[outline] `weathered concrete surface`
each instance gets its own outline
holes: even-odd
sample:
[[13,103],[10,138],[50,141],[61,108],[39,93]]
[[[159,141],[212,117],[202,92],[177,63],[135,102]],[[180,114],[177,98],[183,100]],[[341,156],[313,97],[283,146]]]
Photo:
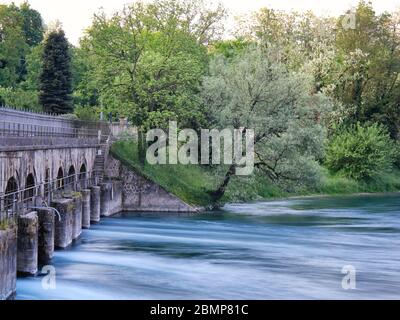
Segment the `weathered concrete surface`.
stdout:
[[96,223],[100,221],[100,212],[101,214],[100,205],[100,200],[101,196],[100,195],[101,191],[99,186],[93,186],[91,189],[90,208],[90,218],[91,222]]
[[22,274],[27,275],[35,275],[38,270],[38,218],[37,213],[38,212],[34,211],[21,216],[18,219],[18,233],[17,250],[18,248],[17,257],[17,271]]
[[89,189],[85,189],[81,191],[82,199],[82,228],[86,229],[89,228],[90,228],[90,219],[91,211],[90,213],[91,205],[91,192]]
[[54,253],[55,224],[55,214],[53,209],[47,208],[37,209],[39,224],[39,234],[38,239],[39,243],[38,252],[38,259],[40,264],[46,264],[50,262],[53,257]]
[[[48,149],[39,149],[23,151],[0,151],[0,190],[5,191],[7,182],[13,176],[17,181],[19,189],[23,189],[25,186],[26,178],[31,172],[34,176],[36,184],[46,181],[46,179],[56,179],[60,168],[62,168],[64,176],[66,176],[70,167],[73,166],[78,174],[80,169],[84,164],[87,172],[93,171],[94,162],[96,155],[97,147],[94,146],[90,148],[81,146],[76,148],[56,148],[53,146],[48,146]],[[49,176],[46,178],[46,171]]]
[[[121,197],[122,203],[121,207],[123,211],[146,211],[169,212],[198,212],[204,210],[204,208],[200,208],[189,205],[174,195],[169,193],[159,185],[141,176],[117,160],[109,156],[105,168],[105,176],[113,181],[122,180],[122,195]],[[118,190],[118,184],[114,184],[116,190]]]
[[73,228],[73,240],[77,239],[81,234],[82,232],[82,197],[80,193],[79,192],[79,196],[74,197],[75,209],[74,213]]
[[72,225],[72,240],[74,240],[78,238],[81,234],[82,230],[82,198],[81,193],[77,192],[72,192],[64,197],[69,198],[73,200],[73,204]]
[[101,190],[100,201],[100,215],[103,216],[109,216],[111,213],[110,209],[110,205],[112,190],[112,184],[111,182],[107,182],[105,183],[101,183],[100,186]]
[[10,299],[14,297],[16,292],[17,263],[17,226],[12,226],[5,230],[0,230],[0,300]]
[[113,180],[111,181],[112,185],[111,196],[109,202],[109,215],[112,215],[120,212],[124,210],[122,206],[123,202],[123,181],[119,180]]
[[73,216],[75,208],[73,200],[65,198],[57,199],[52,201],[51,206],[55,208],[59,211],[61,218],[60,222],[57,217],[55,221],[55,238],[54,242],[55,248],[65,248],[69,246],[72,242],[73,228],[72,230],[73,224]]

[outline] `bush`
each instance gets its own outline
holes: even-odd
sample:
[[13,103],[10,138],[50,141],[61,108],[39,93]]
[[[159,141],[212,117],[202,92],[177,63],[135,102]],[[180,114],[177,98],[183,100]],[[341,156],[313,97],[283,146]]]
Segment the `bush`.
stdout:
[[42,111],[42,108],[39,104],[38,98],[38,94],[36,91],[28,90],[24,90],[20,88],[10,88],[0,87],[0,103],[17,108],[22,109],[36,111]]
[[81,120],[88,121],[97,121],[100,119],[99,112],[99,108],[96,107],[86,106],[77,105],[74,110],[75,115]]
[[376,124],[368,126],[364,126],[357,124],[342,131],[333,138],[327,146],[326,165],[330,170],[343,176],[357,180],[364,180],[377,178],[381,174],[391,170],[397,153],[395,143],[391,140],[387,131],[383,126]]

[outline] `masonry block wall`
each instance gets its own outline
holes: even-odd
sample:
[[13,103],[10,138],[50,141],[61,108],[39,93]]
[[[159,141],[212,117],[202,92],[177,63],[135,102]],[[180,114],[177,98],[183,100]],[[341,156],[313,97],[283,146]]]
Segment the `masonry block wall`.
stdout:
[[187,204],[155,183],[143,177],[114,158],[110,155],[106,164],[105,171],[105,176],[112,181],[114,181],[114,193],[118,195],[121,194],[122,210],[127,211],[143,211],[166,212],[198,212],[200,209]]

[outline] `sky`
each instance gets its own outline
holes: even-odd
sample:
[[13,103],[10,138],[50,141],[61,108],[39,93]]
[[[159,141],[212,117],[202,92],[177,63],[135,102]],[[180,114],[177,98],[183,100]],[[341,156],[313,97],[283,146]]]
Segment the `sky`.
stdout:
[[[84,29],[90,26],[92,15],[102,7],[107,13],[111,13],[120,10],[124,4],[134,2],[134,0],[29,0],[31,7],[39,11],[44,19],[46,24],[59,20],[63,27],[70,42],[77,46]],[[248,13],[263,7],[268,7],[283,10],[291,10],[304,11],[311,10],[318,14],[325,15],[338,15],[349,9],[357,4],[358,0],[289,0],[220,0],[228,9],[233,16]],[[386,10],[391,11],[400,8],[400,0],[373,0],[372,2],[376,12],[380,13]],[[12,2],[19,4],[25,0],[0,0],[0,4],[9,4]]]

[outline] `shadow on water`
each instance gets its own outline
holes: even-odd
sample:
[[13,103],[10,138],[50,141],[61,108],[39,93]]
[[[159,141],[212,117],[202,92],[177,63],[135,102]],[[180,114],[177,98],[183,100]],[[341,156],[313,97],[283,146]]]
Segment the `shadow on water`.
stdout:
[[[400,256],[395,254],[400,246],[400,197],[396,195],[329,197],[293,199],[277,201],[236,204],[227,205],[221,210],[196,215],[179,214],[124,213],[104,220],[83,233],[80,242],[68,250],[56,252],[53,264],[56,270],[56,290],[43,290],[41,283],[43,277],[20,279],[18,283],[18,299],[303,299],[400,298]],[[347,265],[355,266],[357,273],[357,290],[345,290],[341,288],[342,268]]]

